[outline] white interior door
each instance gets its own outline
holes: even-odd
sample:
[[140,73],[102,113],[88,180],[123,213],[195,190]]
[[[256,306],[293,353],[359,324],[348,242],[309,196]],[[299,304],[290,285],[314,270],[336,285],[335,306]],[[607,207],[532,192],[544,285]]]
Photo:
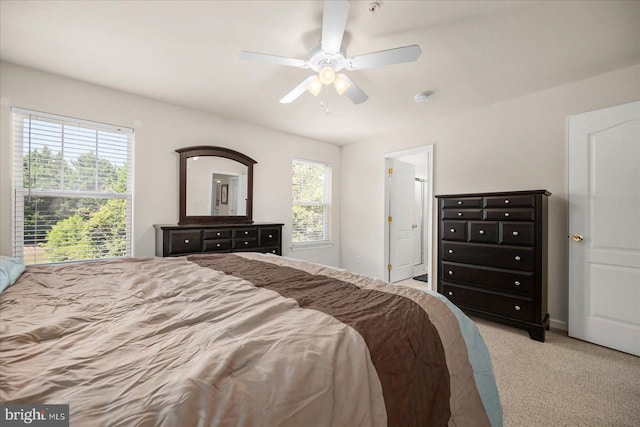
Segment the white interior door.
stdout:
[[415,198],[413,227],[414,233],[413,263],[414,265],[414,277],[416,272],[424,270],[424,238],[423,221],[424,199],[424,181],[416,178],[414,182],[415,190],[414,198]]
[[619,106],[573,116],[569,118],[569,231],[570,235],[569,266],[569,336],[640,356],[640,101]]
[[234,176],[229,179],[228,196],[229,211],[229,215],[233,216],[238,215],[238,184],[239,180],[238,176]]
[[412,277],[414,269],[413,260],[414,227],[415,181],[415,165],[394,159],[387,159],[387,169],[392,172],[388,174],[389,184],[389,253],[389,282],[395,282]]

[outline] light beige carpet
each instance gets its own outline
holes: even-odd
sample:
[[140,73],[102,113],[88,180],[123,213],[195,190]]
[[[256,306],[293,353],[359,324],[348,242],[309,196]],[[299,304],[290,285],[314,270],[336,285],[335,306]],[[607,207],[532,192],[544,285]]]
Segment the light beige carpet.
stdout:
[[504,413],[504,427],[597,426],[640,427],[640,358],[568,337],[565,331],[555,330],[548,331],[545,344],[529,339],[528,332],[480,319],[474,318],[490,352]]

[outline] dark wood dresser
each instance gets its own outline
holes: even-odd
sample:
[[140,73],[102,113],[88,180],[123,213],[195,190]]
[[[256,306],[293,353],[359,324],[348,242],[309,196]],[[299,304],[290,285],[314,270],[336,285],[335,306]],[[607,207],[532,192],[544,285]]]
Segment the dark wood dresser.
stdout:
[[180,256],[197,253],[234,252],[249,251],[282,255],[282,223],[254,223],[252,224],[225,224],[205,225],[201,224],[189,225],[154,225],[156,232],[156,255],[165,257],[170,256]]
[[531,338],[543,342],[545,338],[545,329],[549,329],[549,316],[547,312],[547,235],[548,197],[551,193],[544,190],[473,194],[437,195],[439,218],[438,268],[438,291],[467,313],[527,330]]

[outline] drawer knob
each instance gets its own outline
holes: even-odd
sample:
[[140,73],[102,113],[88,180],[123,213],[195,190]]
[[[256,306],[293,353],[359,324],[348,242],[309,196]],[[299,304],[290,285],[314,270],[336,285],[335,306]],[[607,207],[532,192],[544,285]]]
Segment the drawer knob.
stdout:
[[519,232],[517,231],[513,231],[512,234],[514,236],[518,236],[519,234]]
[[521,257],[519,256],[515,256],[515,260],[518,261],[522,260],[521,259]]
[[215,246],[220,247],[221,247],[221,244],[219,243]]
[[504,202],[505,204],[509,204],[511,202],[507,199],[505,199]]
[[453,292],[451,291],[449,291],[448,294],[449,296],[453,296]]
[[509,217],[511,215],[507,212],[505,212],[504,216],[507,217]]
[[453,254],[454,252],[454,250],[450,249],[448,251],[449,254]]
[[219,232],[216,233],[217,236],[221,236],[221,233]]
[[454,272],[450,270],[449,269],[448,273],[450,276],[454,274]]
[[272,253],[276,254],[277,251],[275,249],[271,251]]
[[270,238],[273,238],[273,236],[274,235],[270,234],[269,233],[268,238],[272,239]]
[[185,239],[184,242],[186,244],[187,244],[191,241],[189,239]]
[[250,233],[247,231],[245,231],[244,234],[247,235]]
[[458,205],[462,205],[464,203],[462,201],[458,201],[457,203]]
[[514,305],[516,306],[514,307],[516,311],[520,311],[521,309],[522,308],[518,305]]
[[453,228],[451,228],[450,231],[451,233],[455,233],[456,230]]
[[514,282],[515,286],[520,286],[521,283],[518,281],[516,281]]
[[458,212],[457,214],[458,216],[462,216],[464,214],[462,212]]
[[485,231],[483,230],[479,230],[479,234],[484,235],[485,233]]
[[247,245],[250,243],[247,241],[245,241],[244,244]]

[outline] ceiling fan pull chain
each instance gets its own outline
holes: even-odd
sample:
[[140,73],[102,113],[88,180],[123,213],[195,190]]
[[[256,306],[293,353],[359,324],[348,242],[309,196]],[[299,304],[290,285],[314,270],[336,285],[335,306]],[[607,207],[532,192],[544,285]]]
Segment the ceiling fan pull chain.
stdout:
[[325,89],[326,105],[326,109],[325,113],[328,115],[330,111],[329,108],[329,85],[325,85],[326,91]]

